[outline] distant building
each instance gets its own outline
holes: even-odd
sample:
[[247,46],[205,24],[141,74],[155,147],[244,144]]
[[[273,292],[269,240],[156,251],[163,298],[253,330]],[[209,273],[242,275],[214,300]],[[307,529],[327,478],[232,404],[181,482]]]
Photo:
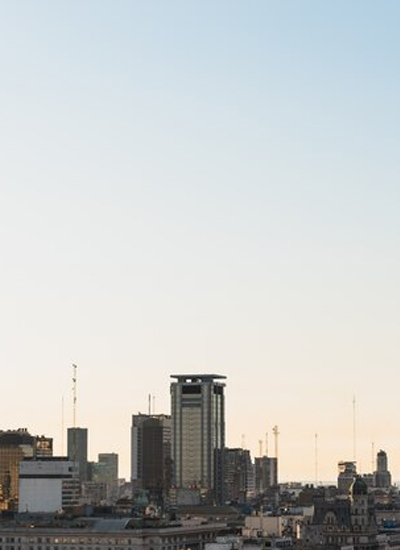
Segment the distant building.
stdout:
[[35,455],[37,456],[35,457],[52,457],[53,455],[53,439],[43,435],[41,436],[36,436],[35,440],[36,451]]
[[145,490],[150,492],[156,498],[160,498],[168,492],[171,482],[171,417],[163,414],[155,415],[140,414],[132,415],[131,436],[131,479],[134,490]]
[[224,390],[225,384],[221,382],[226,376],[207,374],[183,374],[170,376],[176,380],[171,383],[172,444],[173,472],[173,484],[178,489],[192,489],[199,492],[204,502],[221,503],[223,499],[223,467],[222,452],[225,446],[225,405]]
[[81,483],[88,481],[89,476],[88,463],[88,432],[87,428],[73,427],[69,427],[67,433],[67,451],[69,460],[78,463],[79,469],[79,479]]
[[239,448],[232,449],[226,448],[223,451],[223,463],[224,481],[223,485],[224,489],[223,494],[225,502],[231,502],[235,501],[241,503],[246,502],[248,496],[254,492],[254,468],[251,460],[250,451]]
[[380,488],[390,488],[391,484],[391,474],[388,468],[388,461],[386,451],[381,450],[377,453],[376,464],[376,470],[374,473],[374,481],[375,487]]
[[346,499],[342,494],[334,499],[317,499],[314,503],[314,512],[311,522],[307,524],[303,523],[300,530],[302,548],[324,547],[338,550],[348,547],[354,550],[374,550],[378,548],[377,535],[378,534],[372,498],[368,495],[368,489],[361,476],[357,476],[349,488],[349,493]]
[[354,461],[340,461],[338,464],[338,491],[343,494],[348,495],[350,487],[356,478],[357,477],[356,462]]
[[255,457],[255,488],[257,493],[262,493],[273,487],[277,487],[278,483],[278,459],[275,457],[261,456],[263,457]]
[[22,429],[5,431],[0,432],[0,510],[14,510],[18,509],[19,482],[19,465],[22,460],[27,457],[46,456],[51,456],[52,452],[52,439],[44,436],[32,436],[26,428]]
[[42,513],[53,513],[64,509],[71,506],[76,506],[79,502],[80,486],[75,463],[69,460],[65,457],[43,457],[38,459],[30,458],[26,458],[21,461],[19,465],[19,497],[18,510],[21,514],[23,512]]
[[26,523],[11,521],[2,521],[0,527],[0,544],[3,549],[9,550],[13,547],[24,549],[32,549],[61,550],[59,548],[89,550],[95,548],[99,550],[106,550],[120,548],[127,550],[164,550],[169,547],[173,550],[204,550],[206,543],[215,539],[218,535],[226,532],[227,528],[226,522],[209,522],[189,520],[172,523],[165,521],[154,521],[153,525],[146,525],[146,528],[141,528],[143,524],[142,520],[128,517],[115,518],[81,517],[74,521],[48,518],[46,522],[41,522],[39,518],[32,518]]
[[[98,461],[91,464],[91,476],[90,476],[92,484],[99,484],[103,487],[96,493],[101,495],[101,500],[105,500],[110,503],[117,498],[118,488],[118,454],[114,453],[100,453],[98,456]],[[97,491],[93,486],[92,491]],[[90,488],[86,487],[86,493]]]

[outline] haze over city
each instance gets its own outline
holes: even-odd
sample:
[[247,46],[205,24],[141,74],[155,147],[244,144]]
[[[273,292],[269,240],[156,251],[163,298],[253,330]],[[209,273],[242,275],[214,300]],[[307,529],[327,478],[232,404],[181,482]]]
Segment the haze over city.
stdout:
[[372,472],[372,453],[384,448],[394,480],[400,479],[400,439],[397,435],[399,371],[399,214],[399,3],[394,1],[219,1],[183,2],[76,0],[67,1],[0,2],[0,41],[2,80],[0,91],[0,188],[1,269],[0,360],[2,367],[1,429],[27,427],[30,432],[54,437],[56,453],[66,452],[66,428],[72,425],[72,363],[78,364],[77,424],[89,429],[89,453],[118,452],[121,476],[129,478],[130,415],[148,410],[148,395],[154,396],[154,413],[170,413],[170,374],[189,372],[225,374],[227,446],[246,446],[256,457],[268,431],[270,455],[274,454],[273,426],[279,426],[279,480],[315,480],[315,437],[318,433],[318,480],[335,480],[338,461],[356,458],[359,472]]

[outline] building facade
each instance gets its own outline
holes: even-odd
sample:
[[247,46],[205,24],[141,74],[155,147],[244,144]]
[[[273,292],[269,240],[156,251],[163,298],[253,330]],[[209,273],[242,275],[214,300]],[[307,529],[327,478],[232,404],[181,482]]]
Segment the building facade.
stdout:
[[19,484],[19,465],[22,460],[27,457],[46,456],[51,456],[52,452],[52,439],[44,436],[32,436],[25,427],[22,429],[4,431],[0,432],[0,510],[18,510]]
[[226,531],[226,524],[216,523],[183,522],[178,524],[163,524],[152,527],[141,528],[136,526],[136,522],[130,518],[96,518],[92,520],[85,518],[79,518],[74,522],[68,522],[64,525],[60,522],[48,523],[44,526],[40,524],[23,525],[10,522],[0,524],[0,550],[14,550],[20,549],[39,550],[107,550],[113,549],[122,550],[204,550],[207,543],[214,540],[220,534]]
[[88,467],[88,432],[87,428],[73,427],[67,429],[67,451],[69,460],[78,463],[79,469],[79,480],[81,484],[88,481],[89,474]]
[[134,490],[144,490],[150,492],[153,498],[157,499],[162,497],[168,492],[171,482],[171,417],[163,414],[155,415],[138,414],[132,415],[131,436],[131,479]]
[[273,487],[276,487],[278,484],[278,459],[275,457],[261,456],[263,457],[255,457],[255,487],[257,493],[262,493]]
[[203,501],[221,503],[223,499],[223,460],[222,453],[225,446],[225,399],[224,392],[225,384],[220,381],[227,377],[219,375],[197,374],[171,375],[176,380],[171,383],[172,444],[173,474],[173,484],[177,488],[198,490]]
[[340,461],[338,464],[338,480],[337,482],[338,490],[341,494],[348,495],[351,486],[357,476],[356,461]]
[[223,452],[223,470],[224,474],[223,493],[225,503],[232,502],[244,503],[254,492],[254,466],[251,460],[250,451],[240,448],[225,448]]
[[374,473],[374,483],[375,487],[379,488],[383,488],[387,489],[390,488],[392,482],[391,478],[391,474],[388,468],[388,461],[386,451],[381,450],[377,453],[376,464],[376,470]]
[[361,476],[357,476],[349,488],[348,496],[340,495],[333,499],[319,499],[314,502],[314,514],[310,524],[302,524],[301,533],[302,546],[311,548],[322,547],[340,550],[346,547],[350,547],[354,550],[378,550],[377,528],[373,500],[368,493],[368,488]]
[[78,505],[79,501],[80,487],[76,464],[65,457],[44,457],[40,458],[26,458],[19,463],[19,494],[18,511],[21,513],[25,512],[38,513],[52,513],[60,511],[72,506]]

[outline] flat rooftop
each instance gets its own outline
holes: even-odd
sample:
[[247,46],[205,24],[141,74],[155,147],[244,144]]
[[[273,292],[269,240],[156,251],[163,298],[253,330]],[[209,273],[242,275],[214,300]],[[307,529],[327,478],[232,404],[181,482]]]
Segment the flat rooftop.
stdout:
[[198,382],[222,379],[226,379],[226,376],[217,374],[173,374],[169,376],[176,379],[180,382],[184,382],[186,381],[190,383],[194,382]]

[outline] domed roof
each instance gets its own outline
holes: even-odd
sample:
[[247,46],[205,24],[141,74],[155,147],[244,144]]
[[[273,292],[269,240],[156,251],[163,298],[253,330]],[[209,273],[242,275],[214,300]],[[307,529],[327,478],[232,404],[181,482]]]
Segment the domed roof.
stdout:
[[361,476],[357,476],[354,481],[350,487],[350,494],[353,496],[367,495],[368,493],[368,489],[366,484],[362,478]]

